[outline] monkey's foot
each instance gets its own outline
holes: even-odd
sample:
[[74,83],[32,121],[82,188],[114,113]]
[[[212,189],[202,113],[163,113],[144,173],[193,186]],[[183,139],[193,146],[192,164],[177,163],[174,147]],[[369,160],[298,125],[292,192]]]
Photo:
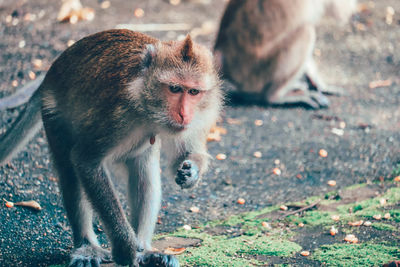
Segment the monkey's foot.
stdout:
[[199,177],[199,173],[198,175],[199,170],[196,164],[190,160],[185,160],[180,167],[177,172],[176,178],[175,180],[177,184],[181,186],[182,189],[186,188],[190,188],[194,186],[197,182]]
[[74,251],[71,256],[71,260],[69,266],[70,267],[100,267],[100,263],[108,263],[112,262],[111,258],[111,254],[109,251],[97,246],[91,245],[87,245],[85,244],[78,248],[74,250]]
[[137,261],[140,267],[179,267],[179,263],[177,259],[172,255],[163,254],[159,253],[147,253],[138,257]]

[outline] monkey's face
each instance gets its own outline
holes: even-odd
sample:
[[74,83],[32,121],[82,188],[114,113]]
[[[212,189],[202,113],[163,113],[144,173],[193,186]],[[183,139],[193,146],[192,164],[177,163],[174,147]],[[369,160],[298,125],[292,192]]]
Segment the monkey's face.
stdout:
[[197,112],[198,106],[204,96],[205,92],[195,86],[191,86],[191,84],[177,83],[173,84],[162,84],[161,87],[162,92],[165,96],[167,103],[167,115],[169,119],[169,126],[176,131],[180,131],[185,129],[192,121],[195,116],[195,112]]
[[206,112],[213,112],[213,109],[219,110],[220,104],[220,98],[219,80],[214,67],[211,53],[206,48],[192,44],[189,37],[183,41],[170,44],[158,44],[147,48],[147,52],[144,58],[146,64],[145,71],[144,80],[146,95],[146,108],[159,124],[171,132],[180,132],[194,125],[202,124],[201,120],[207,116]]

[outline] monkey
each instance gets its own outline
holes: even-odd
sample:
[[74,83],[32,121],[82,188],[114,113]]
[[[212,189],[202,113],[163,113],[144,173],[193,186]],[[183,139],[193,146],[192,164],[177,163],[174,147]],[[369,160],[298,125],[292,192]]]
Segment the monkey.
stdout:
[[314,109],[329,107],[329,99],[322,94],[339,94],[343,91],[333,86],[327,86],[319,76],[312,56],[316,40],[316,27],[324,13],[331,16],[342,24],[348,20],[356,8],[356,0],[250,0],[246,1],[236,0],[231,0],[227,6],[221,21],[214,48],[214,54],[224,78],[234,84],[238,90],[237,94],[232,93],[233,99],[258,102],[262,104],[280,105],[287,104],[301,104]]
[[[74,246],[69,266],[97,266],[112,259],[118,265],[143,266],[180,266],[175,256],[152,252],[151,241],[161,201],[160,162],[161,143],[169,159],[169,174],[183,190],[195,186],[208,167],[209,157],[206,146],[207,134],[218,118],[222,105],[223,92],[220,88],[220,79],[214,63],[212,52],[204,46],[194,43],[189,35],[182,41],[162,41],[144,34],[127,30],[109,30],[85,37],[63,52],[51,66],[39,88],[35,91],[16,121],[0,140],[0,164],[4,164],[15,155],[43,124],[55,167],[58,173],[60,190],[71,227]],[[128,201],[131,208],[130,219],[124,213],[110,177],[115,174],[110,166],[116,166],[128,174]],[[111,253],[100,246],[92,227],[93,210],[99,216],[111,246]]]

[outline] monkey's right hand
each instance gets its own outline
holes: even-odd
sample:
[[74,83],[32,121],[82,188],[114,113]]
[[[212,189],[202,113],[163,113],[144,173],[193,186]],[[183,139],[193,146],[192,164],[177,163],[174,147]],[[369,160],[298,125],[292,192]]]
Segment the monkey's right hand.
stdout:
[[177,171],[177,174],[175,180],[178,185],[183,189],[185,189],[193,187],[197,182],[199,178],[199,170],[197,166],[193,161],[189,160],[185,160]]

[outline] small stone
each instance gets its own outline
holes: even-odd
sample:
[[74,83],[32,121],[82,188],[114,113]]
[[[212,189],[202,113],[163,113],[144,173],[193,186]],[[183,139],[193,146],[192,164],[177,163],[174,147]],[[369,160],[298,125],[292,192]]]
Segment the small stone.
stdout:
[[198,213],[200,210],[198,207],[194,206],[193,205],[190,209],[190,211],[194,213]]
[[255,120],[254,124],[257,126],[262,126],[263,125],[263,121],[261,120]]
[[262,157],[262,153],[259,151],[255,151],[257,152],[253,152],[255,153],[253,154],[255,158],[261,158]]
[[189,225],[185,225],[184,224],[183,229],[188,230],[188,231],[192,229],[193,228]]

